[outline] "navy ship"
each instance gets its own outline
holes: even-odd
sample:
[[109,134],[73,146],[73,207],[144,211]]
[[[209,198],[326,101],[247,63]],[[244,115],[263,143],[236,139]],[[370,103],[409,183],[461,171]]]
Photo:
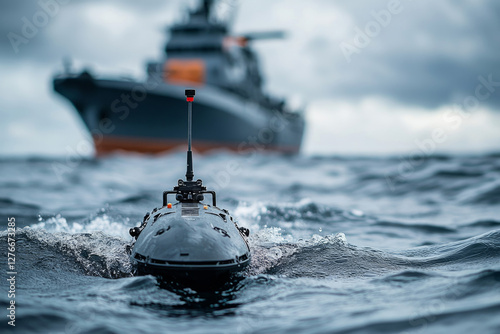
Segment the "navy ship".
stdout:
[[184,102],[180,97],[185,86],[196,87],[199,113],[199,119],[193,130],[193,142],[199,152],[215,149],[227,149],[239,152],[246,152],[262,150],[276,151],[294,154],[300,151],[304,128],[304,120],[301,110],[289,110],[284,100],[272,97],[263,92],[261,75],[257,56],[250,44],[256,40],[283,37],[283,32],[266,32],[252,33],[235,36],[230,33],[229,20],[218,17],[215,12],[216,1],[205,0],[189,13],[187,20],[170,27],[170,37],[166,45],[164,59],[147,65],[147,79],[140,81],[97,77],[88,71],[74,72],[68,69],[54,77],[53,84],[54,90],[71,102],[93,137],[97,156],[119,150],[147,153],[158,153],[177,148],[182,145],[185,131],[186,115],[180,111]]

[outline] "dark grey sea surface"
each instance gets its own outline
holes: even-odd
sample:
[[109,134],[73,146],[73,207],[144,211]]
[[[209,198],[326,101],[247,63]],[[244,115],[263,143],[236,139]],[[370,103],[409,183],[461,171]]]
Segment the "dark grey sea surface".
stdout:
[[[135,277],[125,249],[132,241],[127,229],[137,225],[146,212],[161,205],[162,191],[169,189],[185,174],[185,152],[154,157],[114,155],[101,159],[0,159],[0,293],[1,315],[0,329],[2,333],[475,333],[500,333],[500,155],[466,156],[434,156],[424,160],[411,161],[398,157],[374,158],[255,155],[243,156],[221,152],[203,156],[195,155],[195,177],[204,179],[204,184],[218,192],[219,206],[229,209],[241,225],[250,229],[252,264],[241,277],[217,291],[197,292],[191,289],[163,289],[153,276]],[[7,324],[7,224],[8,217],[16,218],[16,328]]]

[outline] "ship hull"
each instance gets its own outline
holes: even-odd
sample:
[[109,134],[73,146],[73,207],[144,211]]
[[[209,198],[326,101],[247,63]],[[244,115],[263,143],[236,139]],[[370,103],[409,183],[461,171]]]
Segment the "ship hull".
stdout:
[[[97,154],[101,155],[120,150],[145,153],[158,153],[174,149],[185,145],[186,139],[187,116],[184,90],[187,86],[168,85],[162,82],[149,81],[145,82],[97,79],[86,73],[78,75],[67,75],[57,76],[54,80],[54,90],[71,102],[78,112],[93,138]],[[276,151],[294,154],[299,152],[303,134],[304,122],[301,116],[262,107],[237,95],[210,86],[196,87],[197,92],[194,105],[193,144],[196,150],[201,152],[216,149],[226,149],[239,152]]]

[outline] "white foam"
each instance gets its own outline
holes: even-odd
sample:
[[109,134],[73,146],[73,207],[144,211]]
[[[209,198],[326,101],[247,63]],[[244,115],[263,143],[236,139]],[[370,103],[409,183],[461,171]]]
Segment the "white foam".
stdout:
[[[128,276],[132,276],[132,268],[126,250],[127,243],[120,237],[106,235],[102,232],[84,233],[71,233],[59,231],[50,233],[43,229],[27,227],[19,230],[18,233],[24,233],[30,239],[40,242],[50,249],[74,258],[75,261],[80,264],[87,274],[94,276],[98,276],[112,278]],[[59,218],[58,228],[67,225],[64,219]]]
[[311,247],[323,244],[339,245],[346,246],[347,240],[344,233],[338,233],[334,235],[321,236],[316,234],[308,239],[296,239],[291,235],[282,235],[280,228],[274,227],[269,228],[265,227],[253,234],[249,239],[252,255],[252,261],[248,271],[248,275],[256,275],[261,274],[279,263],[281,259],[290,256],[304,248]]
[[128,219],[121,221],[114,219],[107,214],[103,214],[95,217],[86,223],[72,222],[68,224],[67,219],[58,214],[54,217],[52,217],[44,221],[43,219],[38,223],[32,225],[31,229],[43,229],[49,232],[64,232],[73,234],[78,233],[89,233],[98,231],[110,236],[120,237],[126,240],[130,239],[128,232],[130,225]]

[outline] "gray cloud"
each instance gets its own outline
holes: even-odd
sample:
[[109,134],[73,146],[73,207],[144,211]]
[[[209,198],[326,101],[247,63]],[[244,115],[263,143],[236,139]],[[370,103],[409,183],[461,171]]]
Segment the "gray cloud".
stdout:
[[[128,12],[133,15],[147,19],[152,13],[165,12],[165,25],[172,22],[173,14],[181,5],[179,1],[148,0],[148,3],[129,0],[109,0],[105,2],[94,0],[81,1],[75,0],[41,0],[37,1],[1,1],[0,6],[0,57],[10,61],[16,61],[29,60],[35,62],[49,62],[67,55],[82,56],[92,58],[99,58],[99,45],[109,43],[107,36],[96,34],[96,28],[89,25],[92,21],[83,14],[83,9],[87,9],[98,4],[109,4],[117,9],[116,14],[112,15],[113,23],[107,23],[107,18],[102,18],[102,25],[115,23],[120,24],[119,10]],[[32,37],[27,37],[28,43],[17,44],[18,52],[15,52],[12,40],[12,33],[24,38],[23,29],[26,25],[26,18],[39,31]],[[36,16],[40,12],[45,13],[44,6],[54,9],[54,3],[58,7],[54,15],[45,15],[49,20],[40,27],[34,24],[34,20],[44,16]],[[94,45],[81,43],[91,39],[94,41]],[[114,41],[117,45],[126,41]]]
[[[369,21],[375,22],[372,11],[379,12],[387,9],[388,1],[361,1],[339,2],[335,3],[351,15],[350,33],[345,34],[342,39],[336,39],[327,50],[316,53],[312,47],[311,54],[316,54],[319,63],[324,63],[328,59],[335,59],[332,66],[319,68],[316,74],[328,77],[326,85],[328,92],[338,97],[357,99],[370,95],[386,97],[402,103],[434,108],[447,104],[461,102],[467,95],[474,95],[476,87],[479,83],[478,76],[486,77],[491,73],[496,81],[500,82],[500,11],[500,3],[496,1],[401,1],[402,12],[392,16],[391,22],[372,38],[369,45],[360,49],[360,54],[353,54],[351,63],[347,63],[338,44],[344,42],[352,44],[355,34],[354,27],[360,27],[364,32]],[[500,88],[485,102],[496,109],[500,104]]]
[[[358,100],[368,96],[376,96],[395,101],[403,105],[416,105],[431,109],[444,105],[463,101],[465,96],[473,95],[478,82],[477,76],[492,74],[495,81],[500,81],[500,3],[494,0],[474,1],[470,0],[416,1],[401,0],[403,11],[392,17],[390,24],[373,37],[369,45],[359,49],[359,54],[353,54],[351,63],[347,62],[339,46],[343,42],[353,44],[356,26],[364,30],[367,23],[374,20],[371,12],[385,10],[390,0],[363,1],[359,0],[343,1],[318,0],[314,1],[278,0],[272,2],[261,0],[243,0],[236,24],[237,31],[282,28],[290,32],[288,41],[281,42],[263,42],[257,45],[265,65],[269,89],[281,93],[298,93],[308,100],[320,97],[328,97],[340,100]],[[120,10],[115,17],[103,18],[101,26],[83,14],[83,9],[103,3],[96,0],[82,2],[74,0],[60,11],[43,30],[15,55],[6,36],[10,32],[20,33],[22,16],[30,18],[41,8],[37,2],[25,1],[1,1],[0,6],[0,57],[14,66],[19,62],[42,63],[51,67],[63,57],[69,55],[89,63],[107,65],[116,62],[136,67],[142,64],[146,56],[160,55],[165,37],[160,28],[179,19],[179,11],[186,2],[157,0],[143,1],[126,1],[110,0],[106,2]],[[109,33],[113,25],[120,25],[129,18],[118,16],[123,11],[145,23],[119,35],[123,39],[113,40]],[[500,105],[500,87],[485,103],[496,110]],[[164,12],[164,18],[153,26],[149,18]]]

